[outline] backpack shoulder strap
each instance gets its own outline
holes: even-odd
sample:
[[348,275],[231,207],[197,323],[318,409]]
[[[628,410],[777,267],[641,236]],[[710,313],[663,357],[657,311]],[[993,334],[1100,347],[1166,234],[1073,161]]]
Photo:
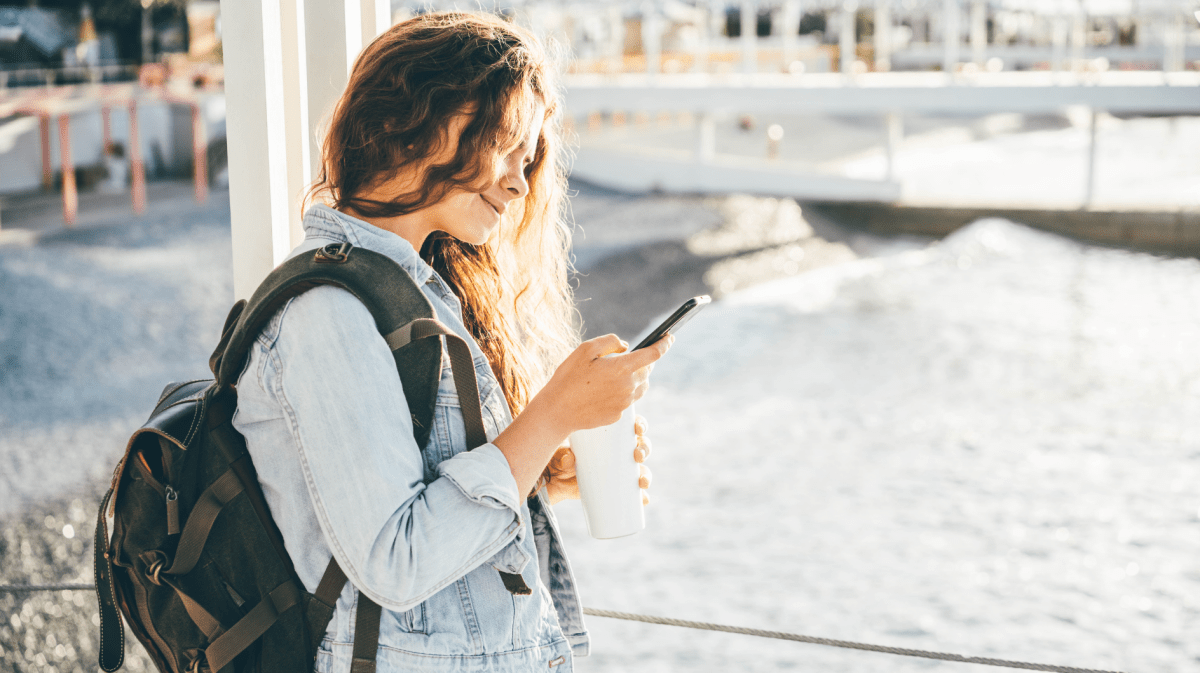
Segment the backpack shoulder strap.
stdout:
[[[435,318],[433,306],[410,275],[391,258],[364,248],[354,248],[348,243],[333,243],[287,260],[268,275],[248,301],[239,301],[230,313],[220,342],[209,361],[219,389],[233,385],[244,366],[251,345],[275,313],[290,299],[320,285],[332,285],[350,292],[368,308],[381,335],[389,335],[415,320]],[[440,339],[420,339],[403,348],[392,348],[414,425],[414,433],[419,447],[424,449],[429,437],[440,374],[442,348]]]

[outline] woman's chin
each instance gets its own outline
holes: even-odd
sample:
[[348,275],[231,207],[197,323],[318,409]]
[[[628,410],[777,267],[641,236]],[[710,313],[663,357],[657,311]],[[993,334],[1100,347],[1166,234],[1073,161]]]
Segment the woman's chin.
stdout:
[[459,240],[470,245],[478,246],[483,245],[488,242],[497,228],[497,226],[487,226],[471,232],[464,232],[464,234]]

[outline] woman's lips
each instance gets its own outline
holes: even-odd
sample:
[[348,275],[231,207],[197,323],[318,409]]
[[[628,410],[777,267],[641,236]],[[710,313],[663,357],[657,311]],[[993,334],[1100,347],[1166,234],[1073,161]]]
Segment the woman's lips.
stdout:
[[502,206],[499,206],[488,199],[481,194],[481,198],[499,215],[503,215],[504,209]]

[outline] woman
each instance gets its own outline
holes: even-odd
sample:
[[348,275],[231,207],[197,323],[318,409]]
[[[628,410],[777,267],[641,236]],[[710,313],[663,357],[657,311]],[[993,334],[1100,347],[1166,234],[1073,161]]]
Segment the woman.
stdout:
[[[358,591],[382,606],[377,664],[380,671],[482,671],[571,670],[572,653],[585,655],[588,645],[580,604],[548,501],[577,496],[570,452],[561,448],[571,431],[608,424],[646,390],[650,365],[667,350],[669,341],[629,354],[626,345],[612,334],[576,345],[567,270],[557,99],[546,60],[529,35],[497,18],[459,14],[426,14],[401,23],[374,41],[359,57],[324,139],[322,171],[310,195],[326,202],[305,215],[306,240],[294,254],[341,240],[382,253],[397,261],[421,285],[441,320],[471,344],[489,443],[467,452],[458,398],[450,371],[444,366],[429,444],[419,451],[391,354],[366,308],[344,290],[322,286],[286,303],[260,336],[238,383],[239,404],[234,426],[246,437],[266,497],[302,581],[312,592],[333,555],[352,582],[342,592],[316,661],[317,671],[349,671]],[[519,574],[532,593],[507,591],[499,573]],[[650,447],[642,437],[634,457],[643,462]]]

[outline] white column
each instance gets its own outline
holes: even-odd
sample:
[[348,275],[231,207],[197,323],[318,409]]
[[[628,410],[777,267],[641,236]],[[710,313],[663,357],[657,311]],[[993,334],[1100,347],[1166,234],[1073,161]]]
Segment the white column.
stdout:
[[661,56],[662,26],[659,14],[656,7],[651,3],[645,3],[643,10],[642,23],[642,40],[646,72],[651,79],[656,78],[661,72]]
[[986,26],[987,16],[987,5],[986,0],[973,0],[971,9],[970,26],[970,39],[972,50],[972,61],[982,69],[985,65],[987,44],[987,30]]
[[697,161],[702,164],[710,164],[715,156],[716,132],[714,114],[708,111],[699,112],[697,143]]
[[798,27],[801,14],[799,0],[786,0],[783,4],[780,19],[780,28],[782,48],[783,71],[787,71],[792,62],[798,59],[797,47]]
[[899,146],[903,139],[903,118],[900,112],[890,112],[885,116],[886,136],[885,146],[886,154],[886,179],[894,182],[897,178],[897,173],[895,165]]
[[[1178,14],[1173,17],[1167,18],[1165,22],[1163,71],[1168,72],[1181,71],[1185,68],[1186,41],[1183,14]],[[1198,13],[1197,19],[1200,20],[1200,13]]]
[[[310,0],[305,8],[304,17],[306,34],[322,37],[306,41],[308,85],[308,136],[314,174],[319,164],[320,150],[318,131],[347,84],[349,71],[363,44],[363,0]],[[249,0],[224,0],[228,2]]]
[[955,71],[959,58],[959,41],[960,37],[959,18],[959,0],[944,0],[943,24],[942,28],[943,50],[943,71],[951,74]]
[[703,5],[698,5],[695,10],[697,19],[697,38],[693,53],[692,72],[707,72],[707,67],[711,41],[711,31],[712,23],[708,8]]
[[857,42],[855,28],[858,5],[857,0],[844,0],[840,20],[839,44],[840,70],[843,74],[851,74],[853,64],[856,59],[856,46]]
[[361,4],[362,34],[362,47],[368,45],[376,37],[391,27],[391,5],[390,0],[360,0]]
[[756,3],[752,0],[742,0],[740,7],[740,19],[741,31],[740,38],[743,66],[743,71],[747,73],[756,73],[758,69],[757,64],[757,12]]
[[1085,193],[1083,207],[1088,208],[1093,204],[1095,192],[1097,153],[1098,110],[1092,109],[1090,113],[1089,140],[1087,158]]
[[609,49],[609,71],[615,73],[624,71],[624,50],[625,28],[623,13],[619,5],[613,4],[608,7],[608,18],[611,31]]
[[[286,176],[289,199],[288,209],[289,241],[293,248],[303,239],[302,218],[303,196],[314,174],[313,157],[311,152],[306,57],[306,41],[304,21],[305,0],[280,0],[282,73],[284,120],[287,166]],[[309,0],[310,4],[321,0]]]
[[892,49],[891,40],[893,30],[891,12],[891,0],[876,0],[874,24],[875,70],[881,72],[890,71],[890,58]]
[[1061,17],[1056,17],[1052,19],[1052,70],[1056,72],[1063,70],[1067,59],[1067,48],[1068,26],[1065,18]]
[[229,184],[233,245],[234,291],[237,298],[247,298],[272,268],[284,258],[290,249],[287,167],[281,34],[280,0],[223,0],[221,5],[226,83]]
[[1086,17],[1081,8],[1073,17],[1071,33],[1071,71],[1079,71],[1084,65],[1086,41]]

